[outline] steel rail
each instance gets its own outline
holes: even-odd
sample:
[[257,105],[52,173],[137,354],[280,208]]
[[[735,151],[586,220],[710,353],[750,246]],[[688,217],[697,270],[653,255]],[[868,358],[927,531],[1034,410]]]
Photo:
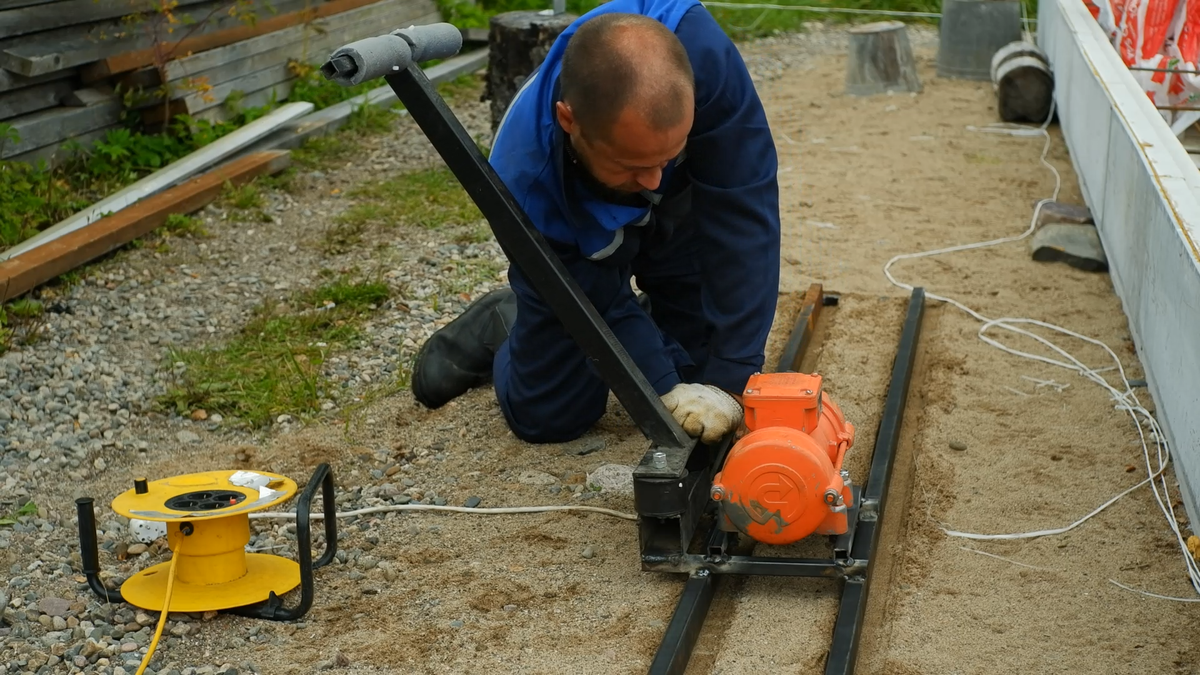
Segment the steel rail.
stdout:
[[[851,523],[849,551],[843,558],[838,549],[845,547],[846,536],[838,538],[833,558],[816,560],[723,555],[730,535],[714,527],[708,538],[708,556],[686,555],[662,561],[662,571],[688,572],[689,576],[674,613],[648,671],[652,675],[679,675],[685,671],[698,639],[721,577],[727,574],[826,577],[843,579],[843,587],[825,671],[826,675],[847,675],[854,671],[860,639],[863,616],[868,596],[872,555],[878,544],[881,520],[909,391],[924,312],[924,290],[916,287],[911,295],[893,366],[868,477],[856,502],[860,508]],[[820,306],[807,300],[778,370],[796,370],[811,342],[815,320],[810,314]],[[644,567],[655,569],[656,565],[643,556]]]

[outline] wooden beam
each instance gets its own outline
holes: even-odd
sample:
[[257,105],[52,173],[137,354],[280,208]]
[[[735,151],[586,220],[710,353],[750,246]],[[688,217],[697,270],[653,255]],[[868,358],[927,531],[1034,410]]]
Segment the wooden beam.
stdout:
[[67,142],[73,142],[86,149],[96,142],[105,138],[110,131],[123,128],[123,124],[113,124],[99,129],[56,142],[49,145],[7,158],[6,161],[23,162],[34,166],[40,161],[45,161],[48,167],[57,167],[73,156],[63,149]]
[[[145,107],[142,113],[142,119],[149,124],[163,123],[167,114],[171,116],[186,114],[195,117],[215,108],[224,108],[224,103],[237,92],[245,95],[237,104],[242,107],[254,107],[271,103],[270,90],[277,94],[275,101],[285,100],[292,90],[296,77],[286,60],[275,59],[279,64],[260,69],[243,76],[218,84],[209,90],[185,95],[165,106],[160,102]],[[408,22],[412,24],[432,23],[438,19],[439,14],[431,14]],[[222,111],[210,116],[203,116],[198,118],[223,121],[233,116]],[[339,45],[354,39],[344,40],[339,38],[330,40],[324,44]],[[324,57],[315,62],[324,62]]]
[[6,120],[39,111],[58,106],[63,98],[71,94],[73,89],[72,83],[67,80],[60,80],[0,94],[0,120]]
[[116,213],[214,166],[230,157],[242,154],[242,150],[269,135],[277,128],[312,111],[315,106],[309,102],[291,102],[202,147],[104,198],[16,245],[0,251],[0,261],[20,255],[41,245],[94,223],[106,214]]
[[65,0],[0,0],[0,9],[12,9],[16,8],[59,3]]
[[[189,76],[195,84],[202,82],[212,89],[201,92],[194,86],[188,87],[186,79],[172,80],[177,86],[172,87],[171,99],[187,101],[186,112],[195,113],[221,103],[233,91],[254,91],[265,86],[261,81],[264,71],[283,68],[292,60],[308,63],[323,63],[331,52],[346,43],[380,33],[380,16],[375,18],[342,27],[324,34],[286,44],[270,50],[231,61],[212,69],[194,72]],[[402,14],[404,24],[426,24],[438,21],[440,16],[430,2],[407,2],[410,6],[429,5],[432,12],[421,15],[410,13]],[[162,106],[162,97],[156,97],[136,107]],[[138,71],[138,73],[152,72],[152,87],[157,86],[157,72],[151,71]],[[128,86],[146,83],[122,80]],[[273,84],[283,81],[282,77],[266,84]],[[285,77],[292,77],[288,70]]]
[[[167,49],[174,49],[177,54],[193,53],[223,46],[239,41],[267,34],[284,28],[299,25],[305,22],[373,4],[380,0],[330,0],[322,4],[309,8],[262,18],[253,27],[242,24],[198,35],[166,45]],[[144,47],[130,52],[104,56],[93,68],[107,75],[112,75],[151,65],[153,61],[153,48]]]
[[103,85],[96,85],[98,86],[73,90],[62,98],[61,104],[67,106],[84,106],[93,105],[116,95],[115,90],[111,87]]
[[[399,101],[389,85],[383,85],[364,94],[312,113],[289,123],[245,150],[246,153],[272,149],[299,147],[310,138],[331,134],[342,126],[355,109],[368,105],[379,107],[391,107]],[[486,67],[488,63],[488,49],[481,49],[476,51],[458,55],[425,70],[426,76],[433,84],[439,84]]]
[[[74,26],[37,33],[0,39],[0,67],[21,75],[31,77],[78,66],[99,67],[94,63],[112,56],[140,50],[149,55],[143,65],[153,64],[154,36],[142,26],[130,26],[122,19],[112,19],[82,26]],[[186,28],[177,28],[172,35],[179,41],[193,29],[192,37],[198,37],[246,26],[241,16],[231,16],[226,12],[214,11],[226,6],[224,0],[209,0],[204,3],[180,10],[174,14]],[[261,16],[274,17],[277,13],[300,12],[319,0],[253,0],[250,10]],[[161,47],[169,50],[174,43],[164,43]],[[172,53],[186,54],[186,48]]]
[[[239,107],[255,107],[267,105],[274,101],[282,102],[288,99],[295,84],[295,80],[288,80],[254,92],[246,93],[238,103]],[[209,108],[194,115],[195,119],[218,123],[229,121],[234,118],[237,112],[224,105]]]
[[20,139],[15,143],[5,143],[0,158],[7,158],[50,145],[55,145],[69,138],[115,124],[119,122],[122,105],[119,100],[112,98],[102,103],[85,107],[59,107],[33,113],[6,121],[15,129]]
[[89,261],[115,250],[121,246],[162,226],[170,214],[194,212],[219,196],[226,182],[239,186],[261,175],[275,174],[290,166],[290,153],[286,151],[273,151],[249,155],[230,162],[177,187],[161,192],[117,213],[0,263],[0,302],[6,302]]
[[207,71],[284,46],[320,37],[319,32],[331,33],[344,30],[367,21],[377,21],[374,29],[381,34],[389,30],[389,23],[397,14],[401,17],[416,16],[436,12],[437,8],[432,0],[381,0],[373,4],[321,18],[309,24],[294,26],[180,58],[168,63],[166,69],[169,81],[200,75]]
[[[408,6],[429,7],[430,12],[437,12],[432,0],[381,0],[372,5],[344,12],[227,45],[181,56],[168,62],[164,69],[169,83],[190,77],[208,76],[213,82],[210,72],[283,46],[320,38],[323,34],[343,31],[348,27],[371,22],[375,29],[382,32],[381,25],[399,12],[401,16],[417,14],[420,10],[406,10]],[[154,88],[160,85],[160,75],[155,67],[147,67],[117,76],[126,87]],[[103,80],[112,77],[85,66],[83,78],[85,82]]]
[[[66,0],[66,1],[14,9],[0,9],[0,34],[9,37],[45,31],[142,13],[153,10],[154,5],[146,0],[110,0],[102,2],[95,0]],[[179,7],[203,2],[207,0],[174,0]]]
[[74,69],[63,70],[36,77],[27,77],[4,70],[0,69],[0,92],[5,92],[57,80],[70,78],[76,75],[77,71]]

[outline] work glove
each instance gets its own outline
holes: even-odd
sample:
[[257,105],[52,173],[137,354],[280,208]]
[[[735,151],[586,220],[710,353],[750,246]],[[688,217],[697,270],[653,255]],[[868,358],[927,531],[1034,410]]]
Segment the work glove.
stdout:
[[705,443],[714,443],[739,427],[743,418],[743,408],[733,396],[715,386],[682,382],[661,398],[663,403],[677,421],[690,436],[699,438]]

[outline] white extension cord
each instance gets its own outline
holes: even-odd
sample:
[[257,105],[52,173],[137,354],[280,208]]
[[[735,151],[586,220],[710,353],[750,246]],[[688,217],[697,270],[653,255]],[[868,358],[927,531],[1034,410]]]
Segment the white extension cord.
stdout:
[[[1151,485],[1154,496],[1181,548],[1193,589],[1200,595],[1200,568],[1188,550],[1170,499],[1165,476],[1169,455],[1167,443],[1155,418],[1139,401],[1116,354],[1105,343],[1052,324],[1027,318],[1009,318],[991,319],[955,300],[927,292],[926,297],[951,304],[982,323],[977,336],[985,343],[1013,355],[1042,362],[1075,372],[1107,390],[1115,402],[1115,409],[1129,414],[1138,430],[1148,475],[1147,479],[1120,493],[1077,521],[1063,527],[1020,533],[998,534],[976,534],[941,528],[949,536],[978,540],[1002,540],[1025,539],[1062,534],[1076,528],[1126,495],[1147,484]],[[1054,109],[1052,102],[1051,112],[1039,128],[1014,125],[992,125],[988,127],[967,127],[973,131],[1030,137],[1043,135],[1045,142],[1040,161],[1055,176],[1055,187],[1051,197],[1038,202],[1028,228],[1020,235],[918,253],[894,256],[883,268],[884,274],[893,285],[911,292],[914,287],[897,280],[889,269],[900,260],[924,258],[955,252],[979,249],[1023,240],[1035,232],[1039,215],[1044,205],[1057,200],[1061,187],[1061,177],[1055,167],[1045,160],[1052,140],[1047,131]],[[1101,347],[1110,355],[1116,367],[1091,368],[1052,341],[1019,327],[1021,325],[1036,326]],[[1007,347],[986,334],[993,328],[1006,330],[1032,339],[1061,356],[1063,360],[1032,354]],[[1110,579],[1114,585],[1149,597],[1186,602],[1200,602],[1200,598],[1179,598],[1160,595],[1135,589]],[[1111,385],[1100,373],[1114,370],[1118,372],[1124,387],[1123,391]],[[1152,466],[1143,420],[1155,444],[1157,467]]]
[[[407,504],[370,507],[356,510],[337,512],[337,518],[383,513],[407,511],[435,511],[465,513],[485,515],[492,514],[518,514],[563,511],[578,511],[599,513],[626,520],[636,521],[639,516],[600,507],[561,505],[544,506],[479,508],[417,504]],[[295,519],[298,514],[291,512],[257,512],[249,514],[251,519],[275,518],[280,519]],[[314,512],[309,515],[311,519],[324,519],[324,513]]]

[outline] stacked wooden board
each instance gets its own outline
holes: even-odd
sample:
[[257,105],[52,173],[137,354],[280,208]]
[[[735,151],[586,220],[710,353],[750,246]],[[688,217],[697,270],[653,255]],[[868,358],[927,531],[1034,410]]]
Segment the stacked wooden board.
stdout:
[[[254,107],[288,99],[297,77],[292,62],[317,65],[342,44],[405,26],[438,22],[439,16],[434,0],[170,0],[0,0],[0,123],[12,126],[17,139],[0,140],[0,159],[28,161],[51,160],[68,140],[86,147],[122,124],[122,114],[129,106],[139,110],[144,121],[154,123],[181,114],[212,121],[229,119],[234,101],[240,107]],[[169,25],[155,7],[174,5]],[[172,56],[156,61],[155,52]]]

